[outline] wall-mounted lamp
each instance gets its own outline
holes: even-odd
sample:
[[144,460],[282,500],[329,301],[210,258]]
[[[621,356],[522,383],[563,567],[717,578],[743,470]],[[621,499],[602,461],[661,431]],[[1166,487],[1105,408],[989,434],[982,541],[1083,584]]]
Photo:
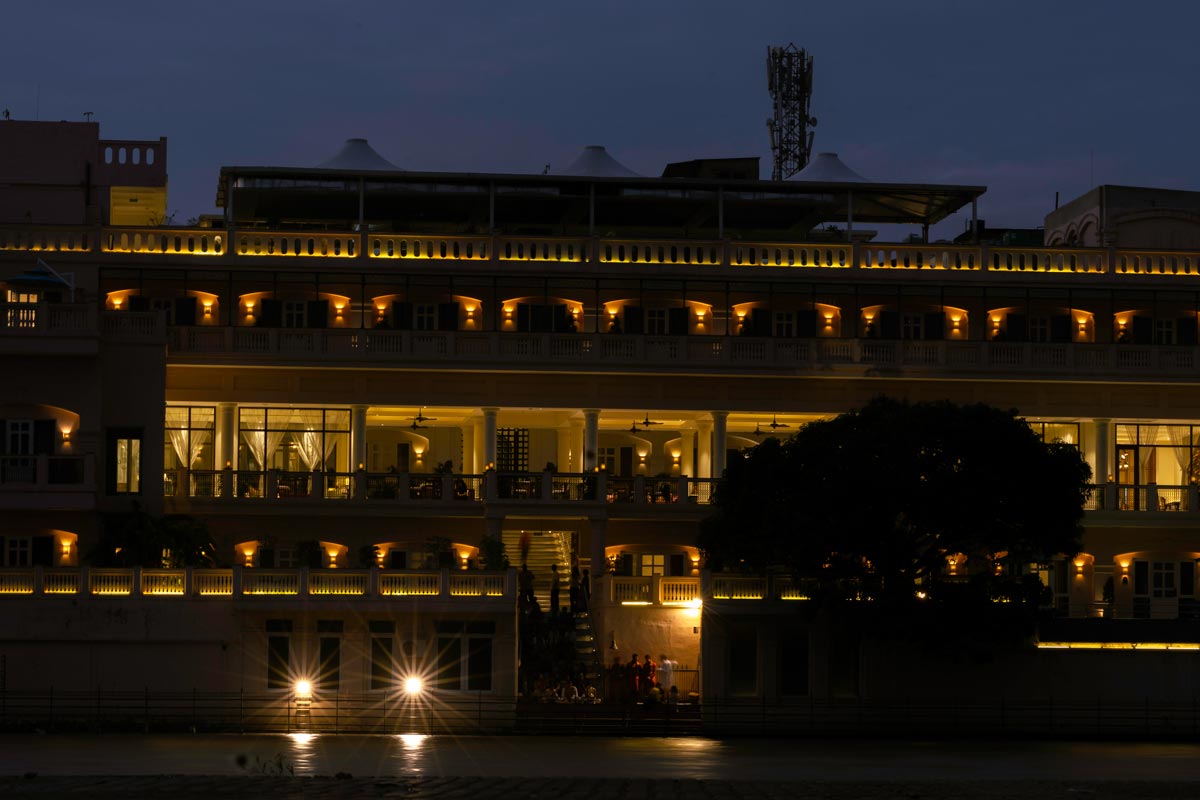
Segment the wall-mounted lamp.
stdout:
[[206,300],[202,302],[203,307],[203,312],[205,316],[211,316],[212,313],[213,301],[209,300]]
[[114,297],[112,301],[113,305],[116,310],[120,310],[123,303],[124,298],[120,297]]
[[62,442],[69,445],[71,437],[71,428],[62,428],[61,430]]
[[335,311],[335,317],[340,318],[343,316],[344,304],[339,303],[334,305]]

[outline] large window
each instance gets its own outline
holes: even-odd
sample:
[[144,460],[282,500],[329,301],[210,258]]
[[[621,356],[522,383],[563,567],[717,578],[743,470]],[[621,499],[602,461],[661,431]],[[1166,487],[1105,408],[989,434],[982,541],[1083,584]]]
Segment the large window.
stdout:
[[140,474],[140,452],[142,441],[142,431],[138,429],[110,429],[107,436],[107,451],[106,460],[108,493],[113,494],[141,494]]
[[781,338],[792,338],[795,334],[795,312],[791,311],[776,311],[773,315],[773,336]]
[[268,619],[265,626],[267,637],[267,664],[266,685],[268,689],[287,689],[291,687],[290,662],[290,650],[292,627],[292,621],[285,619]]
[[293,472],[329,471],[350,472],[350,412],[346,409],[240,408],[239,413],[239,435],[238,468],[249,472],[271,469]]
[[1031,428],[1045,443],[1056,442],[1072,445],[1078,449],[1080,443],[1079,424],[1072,422],[1028,422]]
[[1160,504],[1175,505],[1163,510],[1176,510],[1184,499],[1181,487],[1200,482],[1200,426],[1155,424],[1117,424],[1116,429],[1118,483],[1137,486],[1153,483],[1158,485]]
[[483,621],[460,622],[448,620],[437,622],[436,688],[447,690],[491,691],[492,687],[493,642],[495,630],[495,623]]
[[164,438],[164,470],[182,469],[211,470],[217,468],[214,464],[214,449],[215,409],[211,407],[190,407],[168,406],[166,410]]

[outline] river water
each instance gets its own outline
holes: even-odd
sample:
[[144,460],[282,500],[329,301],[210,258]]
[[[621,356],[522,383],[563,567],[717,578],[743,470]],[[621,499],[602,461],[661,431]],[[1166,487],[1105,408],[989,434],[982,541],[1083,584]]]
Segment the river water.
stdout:
[[1044,742],[997,741],[929,742],[786,739],[632,738],[568,737],[281,734],[277,735],[8,735],[0,736],[0,775],[209,775],[268,774],[325,775],[440,777],[595,777],[803,781],[948,781],[983,780],[1200,781],[1200,745],[1188,743]]

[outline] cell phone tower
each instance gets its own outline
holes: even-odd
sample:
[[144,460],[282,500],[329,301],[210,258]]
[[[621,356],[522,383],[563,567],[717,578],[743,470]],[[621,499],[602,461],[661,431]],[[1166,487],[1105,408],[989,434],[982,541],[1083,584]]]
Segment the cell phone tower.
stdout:
[[768,47],[767,59],[768,87],[773,103],[773,117],[767,121],[771,139],[773,161],[772,180],[784,180],[807,166],[811,153],[813,132],[810,128],[817,124],[816,118],[809,116],[812,82],[813,57],[790,43],[786,47],[776,46]]

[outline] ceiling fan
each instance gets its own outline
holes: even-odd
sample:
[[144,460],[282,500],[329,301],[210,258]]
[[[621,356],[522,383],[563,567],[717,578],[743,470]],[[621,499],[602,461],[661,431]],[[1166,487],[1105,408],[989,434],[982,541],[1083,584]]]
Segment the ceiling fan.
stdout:
[[756,437],[760,437],[766,433],[761,430],[760,426],[756,421],[756,427],[750,434]]
[[784,423],[778,423],[775,415],[773,413],[773,417],[769,427],[774,431],[780,428],[789,428],[791,425]]
[[633,423],[636,425],[640,425],[644,427],[648,427],[654,425],[660,425],[664,423],[657,421],[651,421],[648,416],[648,411],[645,418],[643,421]]
[[423,415],[423,408],[420,408],[417,415],[406,419],[414,421],[414,428],[418,427],[420,423],[432,421],[436,421],[437,418],[428,417]]
[[636,433],[640,432],[639,423],[634,422],[629,429],[631,433]]

